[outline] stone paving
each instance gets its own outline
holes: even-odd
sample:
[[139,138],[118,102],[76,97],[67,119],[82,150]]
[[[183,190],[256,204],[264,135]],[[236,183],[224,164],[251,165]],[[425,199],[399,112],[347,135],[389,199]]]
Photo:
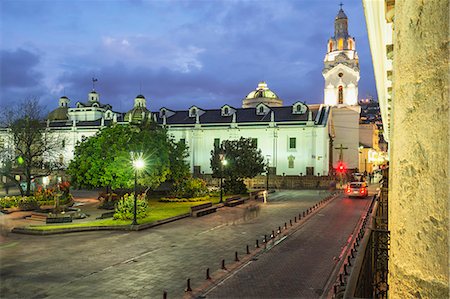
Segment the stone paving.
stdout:
[[[329,194],[325,191],[281,191],[270,195],[267,205],[254,202],[232,208],[222,208],[216,213],[199,218],[187,218],[147,230],[136,232],[103,231],[44,236],[35,236],[10,234],[5,244],[0,246],[1,264],[1,289],[0,294],[2,298],[161,298],[163,291],[167,290],[170,299],[183,297],[186,278],[191,278],[194,285],[204,280],[205,270],[208,266],[212,272],[219,268],[221,259],[233,260],[235,250],[243,253],[247,244],[254,244],[256,238],[268,233]],[[250,204],[261,206],[258,211],[247,209]]]

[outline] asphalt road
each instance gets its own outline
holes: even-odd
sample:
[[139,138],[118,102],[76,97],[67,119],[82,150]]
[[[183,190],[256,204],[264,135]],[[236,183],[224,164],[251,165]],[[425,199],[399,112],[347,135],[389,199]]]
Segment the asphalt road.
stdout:
[[205,298],[290,298],[319,298],[325,290],[326,283],[339,259],[341,253],[345,247],[349,237],[353,232],[361,216],[367,209],[370,202],[370,197],[363,199],[349,198],[342,195],[337,199],[331,202],[305,223],[303,227],[291,235],[283,242],[274,247],[269,251],[261,255],[257,260],[253,260],[244,265],[241,269],[216,287],[205,293]]
[[[233,260],[235,250],[244,253],[246,244],[254,244],[256,238],[263,236],[328,195],[326,191],[281,191],[271,195],[267,204],[260,204],[260,210],[248,209],[248,205],[221,209],[216,213],[199,218],[188,218],[143,231],[135,232],[103,231],[44,236],[35,236],[11,234],[7,237],[7,242],[0,246],[1,267],[0,272],[0,297],[5,298],[161,298],[164,290],[168,291],[168,298],[180,298],[184,292],[186,278],[191,278],[194,287],[197,282],[204,280],[205,270],[208,266],[212,272],[219,268],[221,259]],[[324,231],[316,229],[308,239],[312,240]],[[322,253],[309,251],[313,256]],[[307,248],[305,243],[301,248]]]

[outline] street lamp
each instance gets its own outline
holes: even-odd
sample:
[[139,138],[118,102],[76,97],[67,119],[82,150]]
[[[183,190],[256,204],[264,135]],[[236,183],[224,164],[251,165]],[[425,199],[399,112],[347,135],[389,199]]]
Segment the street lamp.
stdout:
[[227,161],[222,153],[221,155],[220,153],[220,161],[221,169],[220,186],[220,201],[218,202],[222,203],[223,201],[223,167],[227,165]]
[[268,155],[265,157],[267,158],[266,173],[266,191],[268,194],[269,190],[269,173],[270,157],[272,156]]
[[137,225],[137,180],[138,170],[140,170],[144,168],[145,164],[145,162],[142,157],[142,152],[131,152],[132,161],[133,167],[135,171],[134,190],[134,201],[133,220],[132,225]]

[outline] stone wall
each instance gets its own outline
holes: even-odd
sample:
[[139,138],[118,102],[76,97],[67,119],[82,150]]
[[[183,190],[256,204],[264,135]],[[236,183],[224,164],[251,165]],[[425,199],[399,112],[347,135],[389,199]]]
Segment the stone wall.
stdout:
[[[269,189],[329,189],[333,181],[332,177],[326,176],[289,176],[269,175]],[[266,187],[266,176],[258,176],[252,179],[247,179],[244,181],[248,189],[252,190],[265,189]],[[202,175],[201,178],[205,180],[209,186],[219,186],[219,179],[212,178],[212,175]]]
[[449,298],[449,159],[449,74],[449,0],[416,1],[412,0],[395,0],[394,30],[393,114],[392,121],[389,205],[389,227],[391,231],[391,248],[389,270],[390,298]]

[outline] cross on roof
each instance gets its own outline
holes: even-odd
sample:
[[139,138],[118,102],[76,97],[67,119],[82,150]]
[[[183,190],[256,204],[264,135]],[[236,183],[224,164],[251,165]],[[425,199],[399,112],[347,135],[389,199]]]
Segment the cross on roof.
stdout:
[[343,3],[341,1],[340,3],[339,6],[340,4],[340,9],[342,9]]

